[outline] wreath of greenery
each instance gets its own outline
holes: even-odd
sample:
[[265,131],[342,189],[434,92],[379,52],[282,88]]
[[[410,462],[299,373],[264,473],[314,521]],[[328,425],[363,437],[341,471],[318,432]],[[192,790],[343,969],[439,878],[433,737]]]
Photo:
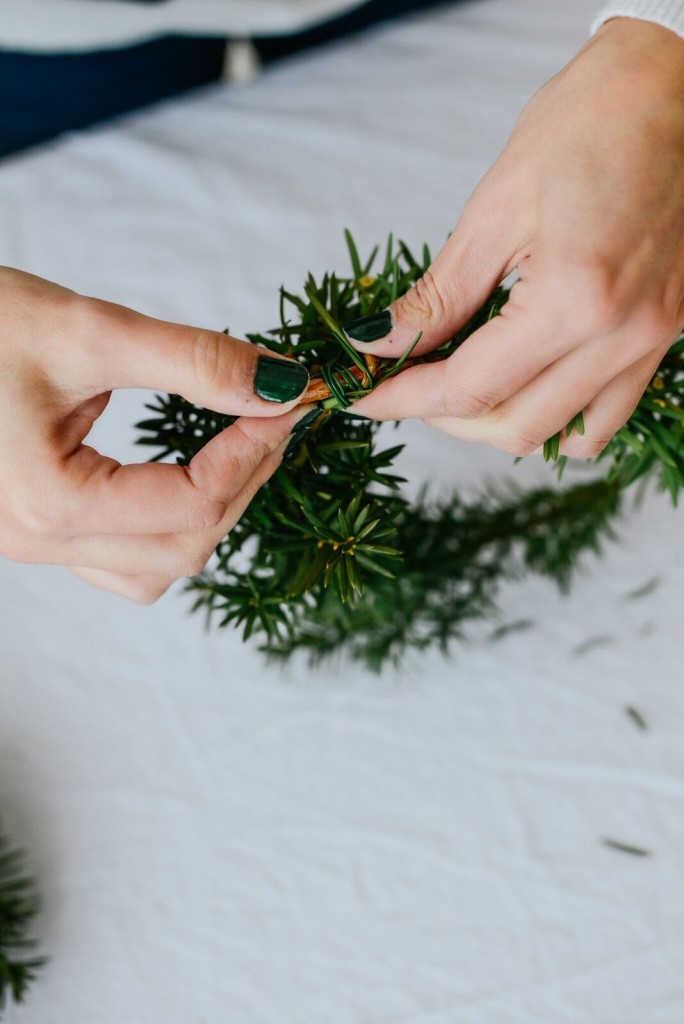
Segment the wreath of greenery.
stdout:
[[[544,457],[558,467],[558,480],[528,491],[509,481],[468,501],[456,491],[444,500],[431,500],[425,491],[413,504],[401,493],[402,479],[391,471],[402,446],[379,448],[378,424],[355,416],[350,403],[411,363],[411,349],[398,361],[361,356],[348,342],[342,327],[356,317],[381,310],[414,285],[432,261],[426,246],[419,261],[403,242],[388,241],[380,268],[378,247],[363,262],[348,231],[351,274],[308,277],[301,295],[280,289],[280,325],[265,334],[248,335],[250,341],[306,363],[312,378],[305,400],[317,404],[300,425],[280,469],[259,493],[238,525],[219,544],[209,567],[185,587],[195,598],[192,611],[201,609],[221,627],[241,626],[245,640],[254,637],[268,657],[284,659],[302,649],[314,663],[340,650],[373,669],[399,662],[408,650],[437,646],[444,652],[464,636],[467,622],[495,615],[498,584],[528,571],[542,573],[566,589],[582,554],[599,551],[603,540],[612,537],[628,486],[654,479],[676,502],[684,480],[684,334],[674,343],[631,418],[596,461],[605,470],[602,476],[568,487],[559,485],[566,459],[559,455],[561,433],[545,442]],[[171,395],[158,395],[147,408],[154,415],[138,424],[139,443],[159,449],[152,461],[173,456],[183,466],[213,437],[235,420]],[[429,359],[448,357],[475,329],[500,312],[510,293],[500,286],[470,321]],[[585,429],[580,412],[564,431]]]
[[[261,490],[238,525],[219,543],[211,567],[186,583],[195,600],[191,610],[205,609],[208,622],[241,627],[245,641],[254,636],[269,657],[284,659],[302,649],[313,663],[341,651],[373,669],[399,662],[408,650],[438,647],[446,654],[454,641],[464,640],[469,621],[495,616],[497,586],[530,570],[548,577],[566,590],[583,553],[600,551],[602,540],[613,538],[627,488],[654,480],[676,505],[684,480],[684,334],[673,344],[630,419],[595,461],[605,472],[568,488],[559,484],[567,460],[559,454],[561,433],[545,442],[544,458],[557,466],[557,482],[526,490],[510,480],[470,501],[455,491],[445,500],[430,500],[425,492],[412,504],[401,492],[402,479],[390,470],[403,446],[378,448],[379,424],[354,416],[352,402],[411,363],[411,349],[398,361],[362,356],[348,343],[342,326],[356,317],[381,310],[415,284],[432,261],[426,246],[419,262],[403,242],[388,241],[381,270],[374,271],[378,249],[363,263],[348,232],[351,275],[307,279],[302,296],[280,289],[280,326],[264,335],[249,335],[249,341],[304,362],[312,373],[305,400],[315,406],[298,427],[279,470]],[[12,849],[0,830],[0,1012],[23,997],[45,959],[34,955],[29,929],[41,906],[33,881],[25,872],[23,851]],[[138,424],[140,444],[159,448],[152,461],[173,456],[182,466],[235,419],[192,404],[177,395],[158,395],[148,407],[153,416]],[[429,358],[445,358],[505,304],[509,291],[500,286],[466,326]],[[563,433],[585,429],[580,412]],[[613,843],[617,848],[642,855],[644,851]]]

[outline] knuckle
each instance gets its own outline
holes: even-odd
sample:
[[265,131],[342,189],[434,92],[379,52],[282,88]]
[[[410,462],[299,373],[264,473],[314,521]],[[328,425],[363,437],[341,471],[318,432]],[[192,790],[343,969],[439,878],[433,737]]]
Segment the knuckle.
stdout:
[[238,420],[230,429],[230,434],[220,446],[208,445],[186,468],[186,475],[196,491],[205,497],[197,517],[207,516],[207,526],[217,526],[225,512],[226,504],[241,488],[254,471],[277,452],[283,442],[279,439],[263,438],[245,430]]
[[544,442],[538,438],[530,436],[529,432],[519,425],[512,424],[505,427],[495,440],[494,445],[501,450],[518,457],[523,457],[531,454]]
[[476,419],[492,411],[498,403],[497,396],[492,392],[485,392],[478,388],[470,387],[462,381],[454,380],[453,377],[457,374],[458,370],[456,363],[447,360],[445,371],[453,379],[447,379],[446,387],[438,389],[435,399],[436,408],[430,415],[443,415],[466,419]]
[[47,501],[41,502],[31,499],[21,503],[17,510],[17,519],[22,528],[31,536],[43,539],[55,538],[64,532],[67,524],[62,511]]
[[601,263],[591,263],[569,272],[563,287],[566,320],[584,335],[601,336],[610,333],[619,327],[625,315],[625,304],[622,289],[616,275]]
[[83,372],[83,359],[89,364],[97,357],[101,342],[103,320],[106,316],[106,304],[101,300],[80,295],[72,291],[61,289],[54,297],[54,303],[51,307],[51,315],[56,333],[69,339],[69,345],[52,346],[44,351],[44,356],[50,366],[53,360],[59,360],[53,371],[61,375],[74,374],[76,381]]
[[61,288],[52,295],[51,311],[56,329],[65,332],[80,339],[86,338],[92,333],[94,325],[102,315],[102,308],[104,304],[101,300],[81,295],[68,289]]
[[446,316],[446,303],[434,274],[429,268],[410,290],[404,295],[404,303],[421,321],[438,322]]
[[445,413],[459,418],[470,419],[478,418],[490,412],[495,405],[494,399],[490,396],[475,393],[460,387],[453,390],[445,398],[450,410]]
[[585,436],[584,437],[567,439],[562,446],[563,453],[578,458],[592,458],[604,451],[612,439],[611,437]]
[[276,434],[265,436],[253,427],[247,428],[239,419],[234,425],[235,432],[240,435],[241,440],[244,450],[241,454],[236,452],[232,455],[233,465],[238,469],[242,467],[244,473],[244,466],[247,461],[246,455],[251,466],[260,464],[279,447],[282,442],[282,438]]
[[598,437],[594,438],[591,438],[584,447],[584,457],[593,457],[598,455],[606,449],[610,443],[612,439],[611,437]]
[[226,503],[218,499],[214,499],[203,502],[192,517],[191,529],[201,531],[215,529],[222,521],[226,511]]
[[238,490],[246,472],[246,460],[236,452],[229,452],[224,455],[220,461],[209,458],[206,467],[210,473],[215,487],[220,480],[224,491],[232,492]]
[[68,292],[62,296],[62,315],[68,319],[69,327],[76,330],[86,336],[92,330],[94,325],[102,321],[108,314],[108,304],[103,300],[93,297],[83,296],[74,292]]
[[225,336],[217,332],[203,330],[197,332],[191,347],[193,368],[200,385],[212,390],[226,383],[231,378],[234,364],[231,347],[226,342]]

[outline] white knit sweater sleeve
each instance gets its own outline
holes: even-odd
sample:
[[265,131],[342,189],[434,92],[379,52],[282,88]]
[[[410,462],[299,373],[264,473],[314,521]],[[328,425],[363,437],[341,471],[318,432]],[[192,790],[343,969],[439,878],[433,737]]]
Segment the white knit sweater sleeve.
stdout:
[[614,17],[632,17],[654,22],[673,31],[684,38],[684,0],[610,0],[600,11],[593,23],[591,29],[592,35],[607,20]]

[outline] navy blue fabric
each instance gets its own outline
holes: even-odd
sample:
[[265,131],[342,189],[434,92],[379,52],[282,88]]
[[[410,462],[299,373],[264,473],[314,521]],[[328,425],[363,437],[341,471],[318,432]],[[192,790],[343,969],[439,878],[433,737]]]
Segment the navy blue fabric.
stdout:
[[[0,50],[0,157],[52,138],[65,131],[79,129],[217,79],[221,74],[226,40],[213,38],[166,37],[130,47],[79,54],[28,54]],[[255,42],[262,58],[267,63],[362,30],[383,20],[417,10],[457,2],[453,0],[367,0],[357,8],[310,30],[282,37],[262,38]],[[156,3],[165,0],[132,0],[136,2]]]
[[86,54],[38,55],[0,51],[0,157],[51,138],[65,131],[81,128],[217,79],[222,71],[225,48],[224,40],[169,37],[122,49],[98,51]]

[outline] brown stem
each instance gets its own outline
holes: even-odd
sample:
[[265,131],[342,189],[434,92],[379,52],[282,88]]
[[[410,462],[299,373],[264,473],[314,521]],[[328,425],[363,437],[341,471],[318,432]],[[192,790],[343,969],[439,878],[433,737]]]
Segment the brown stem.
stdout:
[[[366,388],[370,389],[372,385],[382,383],[382,375],[380,371],[384,369],[390,369],[395,360],[383,360],[370,354],[364,354],[364,359],[369,370],[365,372],[355,365],[348,368],[349,373]],[[331,393],[326,383],[319,377],[313,376],[297,404],[307,404],[321,402],[331,397]],[[401,367],[400,373],[418,364],[442,361],[445,357],[443,352],[436,351],[415,359],[408,359]],[[346,383],[340,374],[335,375],[344,387]]]
[[[324,401],[332,395],[325,381],[317,377],[312,377],[298,404],[307,404]],[[366,355],[365,360],[368,368],[367,372],[362,371],[360,367],[356,366],[349,367],[348,372],[364,387],[370,387],[374,380],[374,375],[377,371],[380,361],[376,356]],[[339,374],[335,374],[337,378],[343,386],[345,379]]]

